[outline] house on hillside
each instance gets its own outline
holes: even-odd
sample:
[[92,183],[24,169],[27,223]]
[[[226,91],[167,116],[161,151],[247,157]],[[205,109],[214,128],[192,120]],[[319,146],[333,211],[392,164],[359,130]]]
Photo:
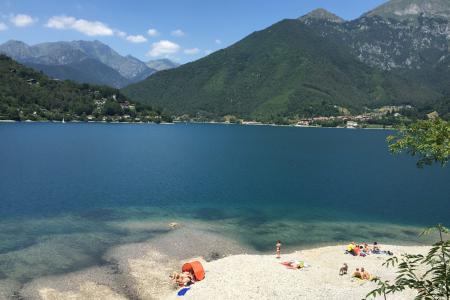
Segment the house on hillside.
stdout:
[[300,122],[299,120],[295,126],[298,127],[302,127],[309,126],[310,124],[308,120],[300,120]]
[[120,103],[120,105],[122,109],[135,110],[135,105],[130,103],[129,101],[125,101],[125,102]]
[[104,106],[106,102],[106,99],[104,98],[98,100],[94,100],[95,105],[99,108]]
[[358,127],[358,123],[354,121],[347,121],[346,126],[346,128],[351,128],[353,129]]

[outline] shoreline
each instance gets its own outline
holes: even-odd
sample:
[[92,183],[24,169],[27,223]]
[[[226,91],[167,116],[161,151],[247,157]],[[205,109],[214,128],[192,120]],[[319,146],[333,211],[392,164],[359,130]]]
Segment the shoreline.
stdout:
[[24,124],[33,123],[45,123],[66,124],[139,124],[146,125],[144,124],[157,125],[172,125],[176,123],[160,122],[162,123],[148,122],[118,122],[96,121],[65,121],[64,123],[61,121],[51,121],[47,120],[37,121],[28,120],[24,121],[8,120],[0,120],[0,124],[3,123],[26,123]]
[[171,123],[163,122],[159,123],[149,122],[118,122],[96,121],[67,121],[64,123],[61,121],[34,121],[28,120],[24,121],[8,120],[0,120],[0,124],[3,123],[45,123],[66,124],[121,124],[154,125],[172,125],[183,124],[187,125],[189,124],[212,125],[223,125],[246,126],[260,126],[277,127],[300,128],[312,128],[335,129],[364,130],[385,130],[389,131],[396,130],[395,127],[375,127],[363,128],[365,127],[357,128],[338,127],[316,126],[303,126],[291,125],[269,124],[261,123],[253,124],[240,124],[236,123],[216,122],[199,122],[195,121],[189,122],[184,122],[176,121]]
[[[71,299],[80,300],[88,298],[125,300],[126,299],[175,299],[178,288],[169,282],[168,275],[175,271],[179,271],[183,263],[195,259],[200,260],[206,269],[207,278],[203,281],[195,284],[187,297],[197,299],[211,298],[232,299],[238,297],[233,292],[246,290],[248,297],[252,297],[254,284],[247,282],[259,274],[274,273],[282,280],[284,275],[293,276],[289,271],[302,273],[312,271],[324,261],[332,262],[334,266],[328,266],[328,272],[334,274],[344,261],[362,262],[373,270],[371,264],[366,264],[367,259],[343,254],[346,246],[341,243],[323,243],[319,245],[292,246],[282,245],[282,261],[301,258],[313,267],[303,270],[286,270],[274,257],[272,251],[257,251],[244,243],[207,227],[200,223],[192,223],[176,220],[180,224],[168,232],[143,242],[114,245],[102,255],[103,264],[90,266],[79,270],[61,274],[39,277],[19,287],[15,282],[10,282],[10,291],[27,300],[38,300]],[[170,227],[169,223],[152,222],[117,223],[120,228],[131,230],[138,228],[144,230]],[[403,250],[428,249],[430,246],[408,244],[401,246],[394,242],[396,246],[381,245],[382,249],[389,250],[395,249],[394,254],[400,254]],[[270,277],[259,287],[263,293],[271,293],[277,289],[272,285],[274,278]],[[238,287],[241,282],[235,282],[236,272],[242,272],[244,286]],[[277,294],[284,299],[299,299],[288,295]],[[330,283],[341,289],[340,283],[334,281],[332,277]],[[386,256],[376,259],[371,262],[381,262]],[[0,298],[2,298],[2,282],[0,278]],[[8,291],[8,282],[3,289],[3,294]],[[328,295],[315,295],[321,299]],[[274,297],[267,296],[259,299],[269,299]],[[222,285],[220,279],[229,283]],[[314,255],[320,258],[317,262]],[[345,282],[343,288],[348,288]],[[316,293],[311,285],[312,292]]]
[[[346,245],[331,245],[293,251],[288,253],[282,253],[281,259],[276,259],[274,254],[255,254],[239,253],[231,254],[215,259],[206,259],[200,255],[190,255],[185,258],[176,257],[173,253],[163,253],[151,243],[140,243],[119,246],[109,250],[105,257],[110,263],[104,266],[92,267],[71,273],[40,278],[22,287],[20,295],[25,299],[35,300],[73,299],[80,300],[88,298],[121,300],[138,299],[179,299],[177,293],[180,288],[171,283],[168,277],[173,271],[180,271],[182,263],[194,260],[200,261],[205,269],[206,275],[205,279],[192,285],[185,298],[190,299],[305,299],[360,299],[377,287],[375,283],[352,278],[351,274],[357,267],[365,267],[372,275],[393,281],[396,275],[394,268],[388,269],[381,264],[391,256],[372,254],[366,257],[355,257],[344,253]],[[383,249],[393,250],[395,255],[403,253],[425,254],[429,246],[412,246],[382,245]],[[301,270],[288,269],[279,262],[302,260],[309,266]],[[415,295],[410,290],[390,297],[390,299],[409,299]],[[345,261],[349,266],[348,275],[338,276],[339,269]]]

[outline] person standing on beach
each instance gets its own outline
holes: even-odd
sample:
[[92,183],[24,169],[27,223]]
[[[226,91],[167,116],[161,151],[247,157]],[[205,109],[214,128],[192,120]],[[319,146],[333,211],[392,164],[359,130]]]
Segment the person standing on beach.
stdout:
[[280,240],[277,240],[276,247],[276,258],[280,258],[281,256],[281,246],[282,244]]

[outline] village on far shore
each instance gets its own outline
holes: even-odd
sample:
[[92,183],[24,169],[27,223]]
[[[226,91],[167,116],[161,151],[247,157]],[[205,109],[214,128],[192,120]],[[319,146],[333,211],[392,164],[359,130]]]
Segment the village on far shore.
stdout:
[[[286,119],[279,119],[275,121],[264,121],[239,118],[233,115],[228,115],[221,118],[212,120],[203,116],[199,115],[192,117],[188,115],[176,116],[172,119],[174,123],[201,123],[224,124],[259,125],[288,126],[295,127],[322,127],[345,128],[353,129],[358,128],[392,128],[398,125],[409,123],[417,119],[417,112],[416,108],[410,105],[401,105],[397,106],[383,106],[379,108],[372,109],[366,108],[364,113],[353,115],[347,109],[336,106],[341,114],[334,116],[317,116],[305,118],[297,117]],[[435,110],[424,115],[427,118],[434,118],[440,116]]]

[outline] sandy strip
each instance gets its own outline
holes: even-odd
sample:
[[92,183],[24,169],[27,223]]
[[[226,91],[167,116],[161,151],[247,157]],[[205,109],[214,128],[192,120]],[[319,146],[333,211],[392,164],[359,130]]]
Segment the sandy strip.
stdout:
[[[363,267],[372,274],[390,280],[395,279],[395,270],[386,268],[381,265],[389,257],[385,255],[372,255],[365,257],[356,257],[344,254],[345,246],[341,245],[305,250],[282,256],[280,260],[276,259],[274,255],[239,255],[227,257],[216,261],[205,263],[206,275],[205,280],[194,284],[183,298],[188,299],[320,299],[334,299],[359,300],[364,298],[368,292],[377,287],[375,283],[352,278],[351,275],[338,276],[339,269],[344,262],[348,263],[350,275],[358,267]],[[389,249],[396,254],[407,253],[415,254],[427,252],[428,247],[396,246],[383,246],[383,249]],[[280,261],[303,260],[312,266],[301,270],[288,269],[279,263]],[[406,292],[389,296],[388,299],[414,299],[414,294],[411,290]],[[183,299],[175,293],[166,299]]]

